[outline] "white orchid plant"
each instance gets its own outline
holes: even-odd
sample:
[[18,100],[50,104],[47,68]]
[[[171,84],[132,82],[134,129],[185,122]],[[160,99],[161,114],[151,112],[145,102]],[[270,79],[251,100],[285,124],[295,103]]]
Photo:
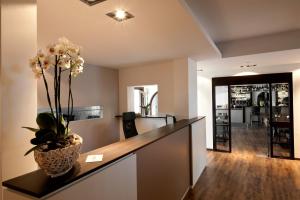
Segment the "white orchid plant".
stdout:
[[[70,118],[73,112],[73,97],[71,88],[72,82],[72,78],[83,72],[84,61],[80,54],[80,47],[74,44],[65,38],[60,38],[56,43],[49,45],[45,51],[39,50],[36,56],[30,60],[30,66],[37,79],[42,77],[45,86],[47,98],[51,113],[40,113],[37,117],[36,121],[39,127],[39,129],[28,127],[22,127],[35,132],[35,137],[30,141],[35,146],[27,152],[25,155],[38,148],[45,147],[48,149],[53,149],[67,145],[68,135],[70,131],[69,126]],[[61,82],[63,73],[68,73],[68,82],[69,86],[68,91],[68,105],[66,121],[64,119],[61,104]],[[47,79],[45,73],[47,70],[53,70],[54,78],[54,108],[52,104],[50,96]]]

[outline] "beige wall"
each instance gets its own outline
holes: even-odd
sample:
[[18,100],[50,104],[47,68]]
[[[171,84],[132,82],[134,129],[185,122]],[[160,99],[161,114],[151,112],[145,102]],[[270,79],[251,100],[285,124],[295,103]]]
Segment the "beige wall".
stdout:
[[164,113],[170,113],[174,111],[174,106],[173,101],[170,101],[171,98],[172,100],[174,95],[173,90],[174,86],[173,85],[173,68],[172,61],[163,61],[165,62],[156,63],[141,65],[133,67],[125,68],[121,68],[119,71],[119,96],[120,100],[119,107],[121,113],[127,111],[127,86],[144,85],[150,85],[157,84],[159,92],[158,96],[158,100],[159,112]]
[[[195,115],[196,112],[192,113],[189,109],[189,102],[193,103],[193,107],[197,107],[197,100],[192,100],[191,98],[197,98],[197,90],[196,65],[189,66],[189,64],[193,64],[193,62],[189,61],[188,58],[178,59],[168,61],[163,61],[156,63],[143,64],[133,67],[121,68],[119,71],[119,81],[120,113],[127,111],[127,86],[158,84],[158,109],[159,113],[165,113],[174,114],[178,118],[187,118]],[[195,86],[189,89],[194,81]],[[189,70],[194,71],[194,74],[190,73]],[[190,83],[189,78],[193,78]],[[191,77],[195,75],[195,78]]]
[[194,60],[190,59],[188,59],[188,87],[189,95],[188,93],[189,103],[188,101],[189,109],[189,118],[197,117],[198,115],[198,103],[197,98],[198,100],[197,91],[197,64]]
[[[74,100],[74,106],[87,106],[104,105],[104,119],[94,119],[77,121],[71,122],[71,127],[72,131],[82,136],[84,140],[83,145],[82,152],[85,152],[110,144],[119,140],[119,125],[118,120],[114,118],[118,113],[118,71],[114,69],[110,69],[106,68],[88,65],[86,63],[84,72],[75,78],[72,79],[72,89]],[[44,84],[41,78],[38,82],[38,107],[43,108],[48,107],[47,99],[46,98]],[[67,107],[67,96],[68,86],[66,77],[63,78],[62,91],[67,91],[62,93],[62,105]],[[53,86],[53,76],[48,73],[47,78],[50,86]],[[50,93],[53,93],[53,87],[50,87]]]
[[1,76],[2,94],[2,116],[2,131],[2,145],[2,175],[4,180],[17,176],[36,169],[36,165],[31,154],[24,158],[24,153],[31,147],[30,142],[32,134],[21,128],[23,126],[33,126],[35,122],[37,104],[36,87],[36,81],[28,65],[28,59],[36,53],[37,45],[37,27],[36,0],[1,0]]
[[173,80],[174,90],[173,88],[174,95],[173,99],[169,99],[169,101],[173,101],[174,103],[173,113],[177,115],[175,116],[180,119],[189,117],[189,101],[188,94],[189,96],[188,83],[188,66],[187,59],[181,59],[179,60],[173,61]]

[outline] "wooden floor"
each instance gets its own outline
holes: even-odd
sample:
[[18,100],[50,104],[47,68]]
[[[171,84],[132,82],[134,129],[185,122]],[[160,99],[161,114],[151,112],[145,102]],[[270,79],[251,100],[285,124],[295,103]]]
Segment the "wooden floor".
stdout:
[[247,128],[246,126],[239,127],[235,127],[233,125],[231,129],[232,133],[232,152],[235,152],[244,154],[254,154],[260,156],[268,156],[268,142],[267,129],[263,127],[251,127]]
[[[244,144],[240,143],[246,137],[241,137],[241,135],[234,135],[233,131],[233,150],[232,154],[208,151],[208,165],[198,181],[195,187],[187,196],[184,200],[300,200],[300,161],[296,160],[289,160],[269,158],[266,157],[267,149],[264,145],[266,140],[257,132],[253,132],[257,137],[251,137],[243,141]],[[257,140],[259,145],[252,145],[251,140]]]
[[[247,153],[255,154],[258,156],[268,156],[268,146],[269,136],[267,133],[267,128],[263,127],[251,127],[242,126],[238,127],[232,127],[232,152]],[[275,144],[273,144],[273,154],[276,156],[289,157],[290,155],[289,151],[289,147],[285,147]]]

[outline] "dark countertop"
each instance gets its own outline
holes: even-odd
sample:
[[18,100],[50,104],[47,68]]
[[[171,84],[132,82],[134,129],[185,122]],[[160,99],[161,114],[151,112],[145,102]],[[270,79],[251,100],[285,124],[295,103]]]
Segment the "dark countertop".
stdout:
[[[57,178],[51,178],[46,175],[42,170],[37,170],[32,172],[6,181],[1,184],[8,188],[39,198],[43,197],[55,191],[100,169],[112,163],[117,160],[126,156],[146,146],[171,134],[191,124],[206,117],[197,117],[187,120],[187,119],[178,121],[177,123],[168,125],[142,134],[123,141],[118,142],[80,155],[78,161],[72,170],[65,175]],[[87,163],[85,161],[86,157],[92,154],[103,154],[103,162]]]

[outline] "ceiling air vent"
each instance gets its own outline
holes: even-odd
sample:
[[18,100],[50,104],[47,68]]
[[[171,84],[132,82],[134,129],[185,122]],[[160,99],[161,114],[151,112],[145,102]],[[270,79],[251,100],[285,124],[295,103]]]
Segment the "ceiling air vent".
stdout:
[[92,6],[105,1],[107,0],[80,0],[83,2],[89,5],[90,6]]

